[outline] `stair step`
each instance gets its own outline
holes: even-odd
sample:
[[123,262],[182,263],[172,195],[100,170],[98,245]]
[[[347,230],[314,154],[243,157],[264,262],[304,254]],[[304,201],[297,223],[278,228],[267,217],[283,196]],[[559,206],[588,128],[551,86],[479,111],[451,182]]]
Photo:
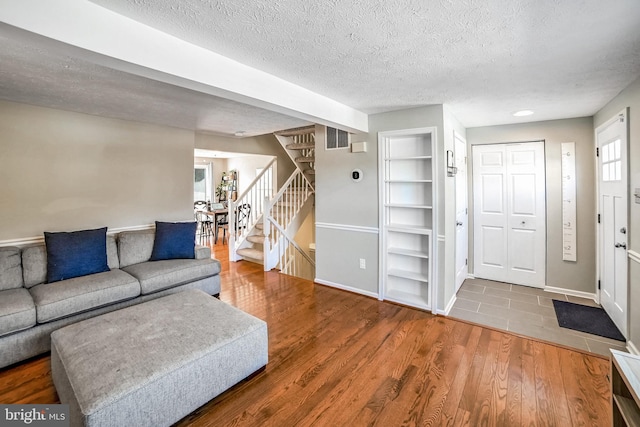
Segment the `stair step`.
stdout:
[[264,252],[260,250],[258,250],[254,248],[243,248],[237,250],[237,254],[238,254],[243,257],[249,258],[262,261],[264,260]]
[[303,135],[312,133],[315,134],[315,125],[310,125],[312,126],[308,126],[286,130],[275,132],[276,135],[286,136],[290,136]]
[[309,170],[304,170],[304,173],[310,175],[315,175],[316,173],[315,169],[307,169]]
[[286,145],[286,149],[293,150],[315,149],[315,143],[294,143],[292,144],[288,144]]
[[255,228],[259,230],[263,230],[264,225],[262,221],[255,223]]
[[261,235],[251,235],[247,236],[246,240],[252,243],[263,244],[266,237],[267,236]]
[[300,158],[296,158],[296,162],[301,163],[311,163],[315,162],[315,157],[298,157]]

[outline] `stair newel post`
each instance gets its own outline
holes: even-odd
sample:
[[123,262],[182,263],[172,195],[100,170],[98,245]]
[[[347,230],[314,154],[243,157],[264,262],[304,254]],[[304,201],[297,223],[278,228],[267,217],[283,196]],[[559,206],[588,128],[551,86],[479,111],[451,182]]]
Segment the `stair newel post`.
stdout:
[[263,243],[264,253],[264,271],[268,271],[272,269],[271,250],[271,230],[269,218],[271,214],[271,201],[268,195],[264,197],[264,204],[265,208],[262,219],[263,223],[264,245]]
[[228,238],[229,250],[229,260],[234,262],[238,260],[235,244],[236,240],[235,218],[236,208],[236,203],[231,199],[229,199],[228,204],[228,222],[229,234]]

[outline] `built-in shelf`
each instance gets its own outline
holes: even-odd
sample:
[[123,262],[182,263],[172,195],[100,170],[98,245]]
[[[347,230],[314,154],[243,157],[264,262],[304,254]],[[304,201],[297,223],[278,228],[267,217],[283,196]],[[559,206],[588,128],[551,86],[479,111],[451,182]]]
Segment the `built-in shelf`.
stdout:
[[398,303],[424,309],[428,309],[430,308],[427,302],[427,298],[426,297],[409,292],[405,292],[392,289],[385,294],[387,300]]
[[422,205],[404,204],[395,203],[391,204],[385,204],[385,207],[405,208],[414,209],[432,209],[432,206],[428,205]]
[[430,179],[395,179],[393,180],[386,180],[383,182],[388,183],[431,183],[434,181]]
[[610,374],[611,386],[612,426],[629,426],[640,427],[640,357],[619,351],[615,350],[611,350],[611,370]]
[[420,273],[411,271],[407,271],[398,269],[389,269],[388,272],[389,275],[402,278],[423,282],[428,283],[430,278],[425,274]]
[[389,254],[393,254],[406,256],[419,258],[428,259],[429,257],[430,256],[423,251],[413,250],[404,249],[395,247],[390,247],[386,250]]
[[425,128],[424,132],[394,132],[387,138],[382,132],[379,138],[379,154],[381,169],[380,180],[381,212],[380,236],[381,276],[380,293],[383,299],[424,309],[431,309],[432,245],[434,187],[433,170],[433,131]]
[[391,157],[385,158],[386,161],[407,160],[431,160],[433,156],[403,156],[401,157]]
[[403,233],[428,235],[431,233],[431,229],[424,228],[420,228],[406,225],[398,224],[389,224],[387,227],[387,231]]

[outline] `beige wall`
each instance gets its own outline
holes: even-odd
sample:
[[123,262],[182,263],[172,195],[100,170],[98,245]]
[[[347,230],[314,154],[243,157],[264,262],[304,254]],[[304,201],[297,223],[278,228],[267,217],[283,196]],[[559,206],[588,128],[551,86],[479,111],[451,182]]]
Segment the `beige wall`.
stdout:
[[[247,155],[245,156],[235,157],[227,159],[227,171],[232,170],[236,170],[238,173],[238,197],[246,190],[256,177],[256,170],[259,168],[264,168],[275,156],[253,155]],[[285,181],[280,181],[281,186]]]
[[[594,118],[594,127],[598,127],[625,108],[629,108],[629,173],[630,189],[629,204],[630,208],[629,215],[629,224],[628,247],[631,253],[640,254],[640,204],[635,203],[633,195],[634,189],[640,188],[640,78],[631,84],[597,113]],[[634,344],[636,348],[640,347],[640,263],[629,259],[629,340]]]
[[[467,141],[469,145],[512,142],[519,142],[544,140],[546,164],[547,256],[546,282],[547,286],[594,294],[596,290],[595,248],[596,238],[595,233],[596,223],[595,200],[595,171],[594,167],[595,151],[593,125],[593,119],[589,118],[582,118],[474,128],[467,129]],[[577,262],[562,261],[562,253],[561,142],[576,142],[577,206],[577,228],[578,244]],[[468,172],[469,178],[470,208],[469,213],[470,231],[469,273],[473,273],[473,192],[472,181],[473,165],[471,161]],[[468,154],[471,159],[471,147]]]
[[43,231],[64,231],[106,226],[113,228],[150,224],[157,220],[179,221],[192,219],[194,133],[178,129],[105,118],[22,104],[0,101],[0,240],[29,238],[42,236]]

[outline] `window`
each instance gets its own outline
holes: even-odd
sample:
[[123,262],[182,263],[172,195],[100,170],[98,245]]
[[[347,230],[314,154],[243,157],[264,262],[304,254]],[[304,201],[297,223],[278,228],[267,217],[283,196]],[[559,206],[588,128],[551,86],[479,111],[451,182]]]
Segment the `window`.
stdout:
[[622,140],[618,139],[614,141],[603,145],[601,154],[602,158],[602,177],[603,181],[620,181],[622,177],[621,142]]
[[194,165],[194,201],[212,201],[211,180],[211,164],[203,164],[201,165]]
[[345,131],[329,127],[326,127],[326,149],[331,149],[348,148],[349,144],[349,133]]

